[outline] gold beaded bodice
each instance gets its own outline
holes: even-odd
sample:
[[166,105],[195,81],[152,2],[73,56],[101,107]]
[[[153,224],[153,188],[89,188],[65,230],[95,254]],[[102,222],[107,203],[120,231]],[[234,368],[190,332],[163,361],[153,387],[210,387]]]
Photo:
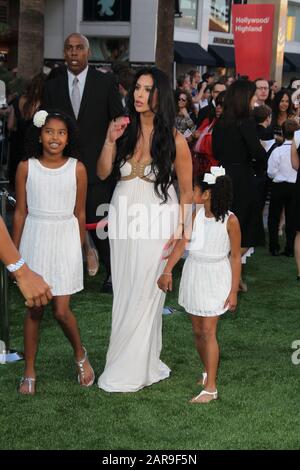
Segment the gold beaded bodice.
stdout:
[[[154,179],[149,177],[151,173],[152,178],[153,177],[153,173],[151,171],[151,160],[144,162],[137,161],[134,157],[131,158],[125,162],[131,165],[131,172],[130,174],[121,176],[120,180],[122,181],[126,181],[138,178],[142,179],[144,181],[152,183],[155,182],[152,180]],[[149,167],[149,171],[145,175],[145,171],[147,167]]]

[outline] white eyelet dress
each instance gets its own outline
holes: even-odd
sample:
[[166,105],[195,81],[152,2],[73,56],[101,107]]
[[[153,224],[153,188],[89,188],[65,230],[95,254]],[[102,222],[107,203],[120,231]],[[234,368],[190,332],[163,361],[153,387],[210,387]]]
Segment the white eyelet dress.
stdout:
[[76,201],[77,186],[76,177],[76,159],[70,158],[62,167],[55,169],[50,169],[43,166],[38,159],[32,158],[28,160],[28,175],[26,185],[28,212],[21,239],[20,248],[20,253],[30,268],[42,276],[51,287],[53,296],[70,295],[83,289],[83,264],[78,220],[74,215],[74,209]]
[[226,215],[224,221],[216,221],[215,217],[209,218],[205,217],[204,208],[200,209],[195,218],[192,239],[189,249],[189,253],[184,265],[179,290],[179,298],[178,303],[189,313],[197,316],[210,317],[221,315],[229,309],[223,307],[231,289],[232,275],[230,262],[228,256],[230,252],[230,241],[227,229],[227,222],[231,212]]

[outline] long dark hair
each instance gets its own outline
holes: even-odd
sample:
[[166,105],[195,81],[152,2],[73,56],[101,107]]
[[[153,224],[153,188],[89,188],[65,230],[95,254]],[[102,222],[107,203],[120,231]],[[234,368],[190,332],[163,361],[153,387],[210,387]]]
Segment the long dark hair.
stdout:
[[274,97],[272,104],[272,125],[277,125],[277,123],[279,115],[279,106],[280,102],[285,95],[288,97],[289,101],[289,106],[286,112],[288,118],[292,113],[293,115],[293,104],[291,98],[291,91],[285,88],[283,88],[277,92]]
[[[114,173],[119,179],[120,175],[120,167],[125,163],[129,156],[133,156],[137,141],[141,133],[141,129],[140,114],[135,110],[134,103],[134,92],[138,79],[143,75],[150,75],[153,80],[153,86],[149,96],[149,106],[154,115],[153,127],[150,152],[152,159],[152,170],[155,174],[156,178],[154,184],[154,189],[157,196],[166,202],[168,197],[168,189],[172,181],[172,167],[176,154],[174,131],[175,117],[175,109],[173,93],[169,79],[162,71],[154,67],[146,67],[141,69],[136,73],[131,91],[129,91],[127,104],[130,120],[130,124],[127,128],[124,134],[118,141],[117,155],[114,169]],[[157,91],[157,105],[154,110],[153,96],[155,91]]]
[[237,80],[227,89],[224,101],[224,107],[222,115],[222,119],[224,123],[229,124],[237,124],[241,123],[244,119],[248,119],[251,114],[250,104],[251,100],[255,93],[256,89],[255,83],[251,81],[247,80]]
[[[59,111],[53,110],[47,111],[48,115],[45,122],[45,126],[51,119],[57,119],[61,121],[66,125],[68,132],[68,143],[64,149],[63,154],[65,156],[71,157],[79,159],[78,146],[78,132],[75,121],[68,115]],[[24,160],[34,157],[39,159],[43,152],[43,148],[40,142],[40,138],[42,127],[40,128],[37,127],[32,123],[26,134],[25,139],[25,145]]]
[[211,185],[203,181],[202,177],[198,177],[196,180],[195,185],[199,186],[203,193],[206,189],[211,191],[211,207],[210,209],[214,216],[217,221],[222,220],[220,221],[224,222],[225,216],[228,212],[231,207],[233,198],[232,182],[229,176],[225,175],[216,178],[215,184]]
[[43,73],[38,73],[40,74],[35,75],[28,85],[24,94],[25,101],[24,102],[23,108],[21,112],[22,116],[25,120],[30,120],[35,112],[41,101],[44,84],[47,76]]

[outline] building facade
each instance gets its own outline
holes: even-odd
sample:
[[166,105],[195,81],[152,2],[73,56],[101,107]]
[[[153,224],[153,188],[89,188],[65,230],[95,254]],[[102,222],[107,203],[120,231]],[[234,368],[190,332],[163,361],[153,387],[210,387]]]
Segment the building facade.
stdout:
[[5,63],[8,68],[12,68],[16,66],[17,60],[18,36],[19,5],[19,0],[0,0],[0,60]]
[[[64,38],[73,31],[79,32],[89,37],[92,53],[92,61],[96,63],[110,63],[116,60],[126,60],[134,64],[153,63],[155,56],[158,0],[46,0],[45,25],[45,60],[52,61],[63,60],[63,48]],[[284,73],[285,81],[290,77],[300,72],[300,0],[221,0],[173,0],[177,7],[177,13],[175,18],[174,47],[175,70],[177,74],[198,66],[203,71],[207,66],[221,73],[233,71],[235,66],[233,36],[231,28],[231,9],[233,3],[265,3],[286,4],[286,15],[280,20],[284,25],[285,47]],[[9,67],[16,65],[18,34],[19,0],[0,0],[0,58],[4,57]]]

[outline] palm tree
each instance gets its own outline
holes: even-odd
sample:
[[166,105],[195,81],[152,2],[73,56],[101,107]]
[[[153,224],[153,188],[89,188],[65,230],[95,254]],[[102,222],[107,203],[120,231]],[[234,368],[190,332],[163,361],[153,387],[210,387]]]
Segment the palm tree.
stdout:
[[36,74],[40,72],[43,66],[44,50],[44,26],[45,0],[20,0],[19,32],[18,49],[18,76],[26,79],[30,79]]
[[174,24],[175,0],[159,0],[158,7],[157,33],[156,54],[155,60],[156,66],[162,70],[171,78],[172,74],[172,66],[174,59]]

